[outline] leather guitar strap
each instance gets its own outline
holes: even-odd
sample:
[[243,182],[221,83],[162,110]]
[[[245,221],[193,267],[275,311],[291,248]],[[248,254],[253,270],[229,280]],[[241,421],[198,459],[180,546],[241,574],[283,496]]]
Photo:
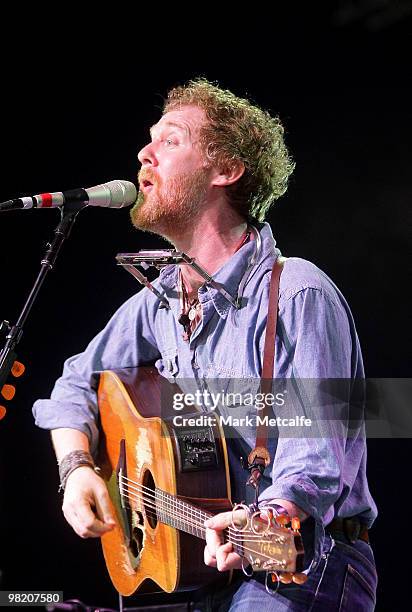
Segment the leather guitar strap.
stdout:
[[259,414],[261,418],[257,426],[256,435],[256,443],[255,447],[248,456],[248,468],[251,475],[247,482],[257,489],[259,481],[265,469],[270,462],[270,455],[267,448],[268,430],[268,426],[264,424],[267,419],[263,417],[270,417],[271,410],[272,406],[267,403],[266,398],[267,394],[272,393],[272,387],[274,372],[275,346],[278,312],[279,289],[280,277],[284,264],[285,258],[278,257],[273,266],[270,283],[268,311],[264,349],[263,356],[263,363],[260,390],[264,399],[264,408]]

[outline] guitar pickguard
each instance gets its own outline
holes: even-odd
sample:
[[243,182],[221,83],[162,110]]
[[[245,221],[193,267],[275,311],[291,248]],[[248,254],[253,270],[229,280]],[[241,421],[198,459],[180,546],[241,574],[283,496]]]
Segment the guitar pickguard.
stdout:
[[127,479],[126,446],[124,438],[119,443],[119,453],[116,471],[113,472],[107,484],[110,497],[116,510],[119,521],[121,525],[124,536],[124,550],[127,554],[132,570],[136,570],[139,566],[139,564],[143,550],[146,536],[146,532],[143,513],[143,508],[139,508],[137,503],[130,503],[130,498],[134,495],[132,490],[129,490]]

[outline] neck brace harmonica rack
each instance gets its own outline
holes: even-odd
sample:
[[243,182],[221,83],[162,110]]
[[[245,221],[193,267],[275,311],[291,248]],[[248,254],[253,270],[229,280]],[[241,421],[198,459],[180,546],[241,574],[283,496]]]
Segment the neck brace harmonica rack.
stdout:
[[191,257],[184,252],[171,249],[155,250],[142,250],[135,253],[119,253],[116,257],[117,264],[123,267],[143,285],[155,294],[165,308],[170,308],[167,298],[158,291],[141,271],[137,269],[137,265],[145,270],[151,267],[153,267],[159,270],[170,265],[190,265],[201,277],[205,279],[206,283],[215,289],[237,310],[241,309],[243,291],[253,267],[257,263],[262,247],[262,241],[259,231],[251,224],[251,229],[254,235],[255,249],[250,259],[245,273],[240,283],[237,297],[233,297],[225,288],[222,284],[217,282],[200,265],[196,263],[195,258]]
[[158,291],[141,271],[136,267],[139,266],[145,270],[151,267],[153,267],[159,270],[170,265],[190,265],[201,277],[205,279],[206,283],[221,293],[236,309],[240,309],[240,300],[231,296],[229,292],[219,283],[218,283],[199,265],[193,259],[183,252],[170,249],[163,250],[142,250],[135,253],[119,253],[116,257],[116,262],[130,273],[143,285],[153,292],[156,296],[166,308],[170,308],[167,298]]

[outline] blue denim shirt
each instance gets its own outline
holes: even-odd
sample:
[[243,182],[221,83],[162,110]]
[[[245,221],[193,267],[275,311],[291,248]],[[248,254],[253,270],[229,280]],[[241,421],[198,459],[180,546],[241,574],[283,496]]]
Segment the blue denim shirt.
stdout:
[[[225,390],[257,388],[260,380],[268,305],[268,292],[272,266],[279,254],[268,223],[260,227],[261,248],[254,266],[246,272],[257,245],[256,240],[247,243],[227,261],[213,277],[235,296],[243,278],[242,308],[237,310],[214,288],[205,284],[199,290],[203,319],[187,343],[182,336],[182,327],[179,321],[178,270],[174,265],[163,269],[155,285],[169,299],[170,309],[159,308],[159,299],[146,288],[125,302],[84,351],[66,360],[62,377],[57,380],[50,399],[36,401],[33,410],[37,425],[46,429],[65,427],[79,429],[88,435],[93,453],[98,443],[96,391],[99,372],[106,370],[124,368],[154,363],[162,375],[181,384],[191,381],[204,390],[207,380]],[[280,430],[269,436],[272,453],[271,478],[265,478],[262,500],[282,498],[293,502],[315,518],[319,542],[324,528],[335,516],[344,517],[359,515],[369,527],[376,516],[376,507],[368,489],[366,474],[366,443],[362,424],[348,437],[344,422],[347,417],[332,419],[319,413],[324,407],[317,405],[318,431],[313,435],[290,435]],[[286,260],[280,282],[278,328],[276,340],[275,378],[297,380],[358,379],[364,376],[361,352],[351,312],[341,292],[319,268],[304,259],[291,257]],[[245,499],[245,473],[240,467],[238,459],[240,451],[244,456],[255,444],[255,429],[246,426],[238,428],[238,439],[229,440],[234,496],[234,502]],[[307,402],[307,389],[303,389],[294,405],[297,415]]]

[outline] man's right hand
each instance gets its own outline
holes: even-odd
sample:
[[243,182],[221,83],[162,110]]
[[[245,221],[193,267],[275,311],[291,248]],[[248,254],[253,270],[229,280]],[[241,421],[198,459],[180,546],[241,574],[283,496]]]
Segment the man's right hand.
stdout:
[[69,476],[66,483],[63,505],[63,511],[65,518],[79,536],[83,538],[94,537],[99,537],[114,528],[115,524],[113,512],[109,495],[104,481],[93,469],[88,466],[81,466],[74,470]]

